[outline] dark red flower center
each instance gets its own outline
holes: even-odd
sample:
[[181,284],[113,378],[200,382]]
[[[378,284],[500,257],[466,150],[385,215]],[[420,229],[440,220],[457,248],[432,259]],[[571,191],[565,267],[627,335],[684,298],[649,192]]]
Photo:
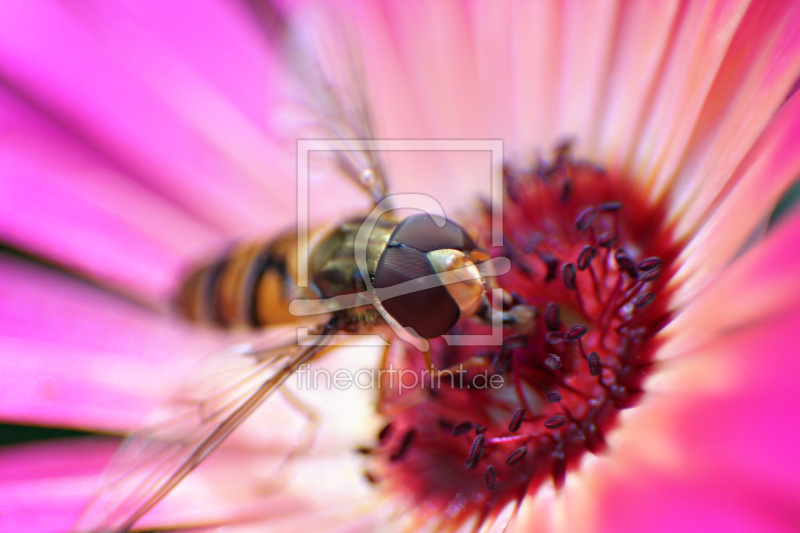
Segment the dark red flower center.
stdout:
[[[447,345],[441,338],[433,342],[428,355],[406,348],[389,360],[394,366],[420,376],[421,389],[403,391],[399,382],[383,384],[380,411],[388,421],[369,454],[369,477],[383,489],[403,496],[424,519],[439,520],[450,527],[475,519],[482,522],[549,482],[560,488],[571,469],[578,468],[585,453],[600,454],[607,448],[606,436],[616,425],[620,411],[637,405],[644,381],[652,369],[656,343],[654,336],[668,320],[665,283],[673,273],[674,239],[661,210],[648,203],[626,176],[615,175],[593,165],[571,159],[568,148],[557,151],[553,162],[527,171],[509,166],[504,170],[507,195],[504,212],[505,246],[492,253],[512,259],[512,270],[495,281],[512,296],[512,302],[534,306],[538,312],[532,333],[507,331],[501,347]],[[484,334],[486,327],[464,319],[453,333]],[[487,207],[483,223],[487,234],[491,216]]]

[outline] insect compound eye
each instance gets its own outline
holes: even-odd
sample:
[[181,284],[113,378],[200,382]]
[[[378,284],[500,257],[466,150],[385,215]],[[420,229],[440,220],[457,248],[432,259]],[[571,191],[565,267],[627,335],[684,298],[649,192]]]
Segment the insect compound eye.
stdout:
[[[400,223],[392,234],[389,244],[381,256],[376,269],[374,285],[377,289],[386,288],[400,283],[417,281],[423,286],[425,276],[437,276],[436,271],[427,256],[428,252],[444,249],[452,249],[468,252],[475,248],[475,243],[463,228],[447,219],[443,227],[438,226],[430,214],[410,216]],[[391,297],[381,298],[382,303],[387,312],[403,326],[412,328],[422,338],[432,338],[447,333],[459,318],[461,309],[444,286],[438,285]]]
[[[426,214],[411,216],[401,222],[394,231],[391,237],[391,244],[401,244],[425,253],[442,249],[453,249],[465,252],[470,252],[476,248],[474,241],[462,227],[452,221]],[[437,225],[434,219],[440,222],[444,220],[445,224],[441,227]]]
[[[403,326],[412,328],[422,338],[432,338],[443,334],[450,330],[460,316],[459,308],[444,286],[439,285],[415,291],[412,285],[407,292],[398,296],[381,299],[383,305],[387,312]],[[386,248],[379,261],[376,271],[374,284],[377,289],[386,288],[400,283],[417,281],[421,286],[423,277],[437,275],[425,253],[407,246],[391,246]]]

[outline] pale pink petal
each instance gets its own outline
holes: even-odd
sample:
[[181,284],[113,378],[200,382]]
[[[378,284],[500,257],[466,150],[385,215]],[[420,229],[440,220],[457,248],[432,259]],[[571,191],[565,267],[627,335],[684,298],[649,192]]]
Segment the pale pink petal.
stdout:
[[651,91],[662,67],[662,63],[671,46],[675,27],[685,14],[678,2],[648,2],[628,1],[620,3],[613,53],[610,62],[605,101],[601,109],[602,117],[599,127],[587,141],[592,146],[597,146],[596,151],[610,169],[624,168],[634,146],[638,142],[643,120],[651,103]]
[[685,263],[676,281],[681,284],[676,299],[676,306],[682,306],[694,296],[703,286],[702,280],[710,280],[733,259],[764,220],[766,215],[789,185],[800,175],[800,153],[796,148],[800,135],[800,95],[795,94],[779,112],[764,132],[737,172],[739,184],[730,191],[725,201],[688,244],[683,254]]
[[[613,1],[590,3],[577,0],[562,3],[564,8],[560,22],[561,28],[559,37],[561,41],[558,69],[558,135],[575,138],[582,153],[596,154],[590,149],[598,143],[597,131],[606,96],[608,73],[614,45],[618,38],[616,33],[621,3]],[[546,72],[542,83],[555,83],[547,79]],[[543,148],[551,145],[546,143]]]
[[520,142],[530,144],[519,149],[534,150],[540,147],[549,147],[561,133],[558,128],[558,84],[544,81],[559,71],[560,45],[559,35],[562,4],[555,2],[522,2],[511,4],[508,28],[513,79],[507,93],[513,102],[514,118]]
[[[775,112],[784,102],[792,86],[800,75],[800,6],[795,2],[757,2],[752,5],[743,19],[720,66],[720,73],[714,81],[685,152],[682,165],[670,182],[672,215],[677,221],[677,233],[679,238],[687,232],[692,235],[713,209],[726,199],[731,187],[737,184],[738,178],[764,180],[742,174],[737,168],[754,143],[773,119]],[[731,237],[739,237],[728,228],[726,232]]]
[[679,166],[708,94],[740,21],[747,9],[747,4],[739,2],[698,2],[682,4],[671,36],[671,42],[652,88],[654,93],[648,107],[642,112],[644,121],[629,147],[633,165],[625,170],[646,184],[655,196],[660,195]]
[[800,279],[797,275],[800,264],[800,249],[797,245],[800,234],[800,217],[795,215],[786,219],[762,240],[751,248],[733,264],[718,273],[704,290],[685,303],[684,307],[674,320],[661,333],[662,337],[669,340],[668,353],[681,354],[691,353],[695,346],[701,346],[721,332],[731,331],[778,317],[785,311],[795,308],[800,298]]
[[[119,444],[119,440],[83,438],[14,446],[0,450],[0,531],[63,532],[71,530],[96,491],[106,464]],[[272,456],[266,460],[263,452],[256,454],[247,450],[222,448],[141,521],[140,527],[189,526],[212,525],[250,521],[267,516],[277,520],[284,516],[298,517],[313,510],[312,501],[303,495],[284,490],[280,484],[286,482],[287,476],[277,467],[278,457]],[[261,475],[253,475],[254,469],[259,469]]]

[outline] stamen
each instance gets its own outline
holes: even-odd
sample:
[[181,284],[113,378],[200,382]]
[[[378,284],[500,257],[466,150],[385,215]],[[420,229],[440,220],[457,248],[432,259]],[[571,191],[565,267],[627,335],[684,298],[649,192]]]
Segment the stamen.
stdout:
[[641,309],[647,306],[654,301],[655,297],[653,293],[649,292],[641,295],[635,299],[633,304],[636,309]]
[[588,330],[586,326],[578,324],[570,327],[566,335],[566,338],[571,341],[577,340],[584,336]]
[[551,354],[547,354],[545,361],[545,365],[546,365],[553,370],[557,370],[561,368],[562,364],[561,359],[558,355],[550,353]]
[[548,392],[546,397],[548,402],[552,403],[556,403],[562,400],[563,399],[562,395],[555,391],[552,391]]
[[509,424],[508,428],[509,432],[514,433],[518,431],[522,423],[525,414],[525,410],[523,407],[519,407],[515,412]]
[[548,252],[542,252],[538,250],[536,252],[540,260],[545,264],[546,268],[546,272],[545,281],[549,281],[555,279],[558,266],[558,261],[556,257],[552,254]]
[[454,426],[452,432],[454,436],[459,436],[465,434],[470,431],[473,427],[472,423],[468,421],[464,421]]
[[588,357],[588,362],[591,375],[596,377],[600,374],[601,370],[601,363],[599,355],[597,352],[591,352]]
[[599,210],[605,212],[616,212],[622,209],[622,203],[618,201],[610,201],[608,202],[604,202],[599,205]]
[[493,491],[496,487],[496,469],[491,465],[487,465],[485,472],[485,482],[488,489]]
[[527,447],[522,447],[515,450],[507,459],[506,464],[510,466],[518,463],[524,458],[527,453]]
[[483,434],[479,434],[474,440],[471,447],[470,451],[465,464],[465,468],[468,470],[473,469],[478,463],[482,456],[484,448],[485,438]]
[[406,433],[399,447],[389,458],[391,462],[395,462],[401,459],[408,451],[411,445],[415,438],[416,433],[414,429],[409,429]]
[[554,415],[547,420],[544,424],[545,427],[552,430],[558,429],[564,426],[567,422],[566,418],[562,415]]
[[636,265],[633,260],[624,249],[617,249],[614,255],[615,259],[621,270],[625,272],[631,279],[636,280],[638,276]]
[[581,271],[585,270],[589,267],[591,262],[597,255],[597,251],[595,247],[590,245],[585,245],[582,249],[578,257],[577,264],[577,268]]
[[383,442],[391,435],[393,427],[392,423],[388,423],[378,432],[378,438],[379,442]]
[[558,305],[553,302],[549,302],[545,309],[544,317],[546,326],[548,330],[552,331],[556,331],[560,329],[561,325],[560,314],[560,310]]
[[658,257],[650,257],[639,262],[638,269],[642,271],[650,271],[659,268],[662,264],[663,261]]
[[577,229],[582,231],[588,228],[594,221],[598,213],[596,208],[592,207],[585,210],[579,215],[575,222]]
[[660,269],[656,268],[645,272],[641,272],[639,276],[639,280],[643,282],[649,282],[655,280],[661,273]]
[[608,231],[601,234],[599,238],[599,245],[605,248],[609,248],[616,242],[618,237],[616,233],[612,231]]
[[562,267],[562,275],[565,287],[569,290],[575,290],[576,286],[576,271],[574,263],[565,263]]

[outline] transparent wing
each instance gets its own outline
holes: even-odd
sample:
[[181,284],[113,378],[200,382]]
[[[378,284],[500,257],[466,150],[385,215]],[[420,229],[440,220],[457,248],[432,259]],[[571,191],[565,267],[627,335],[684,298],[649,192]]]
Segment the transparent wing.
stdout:
[[75,528],[77,532],[123,532],[129,529],[193,470],[302,365],[310,361],[326,348],[331,336],[339,330],[334,319],[300,342],[284,343],[262,349],[230,350],[209,358],[171,400],[155,413],[144,427],[126,439],[108,469],[101,489],[85,511]]
[[265,35],[275,49],[279,51],[284,63],[297,82],[297,92],[303,95],[303,104],[313,123],[315,137],[332,139],[333,145],[342,149],[331,150],[341,171],[353,182],[370,195],[376,205],[389,194],[389,186],[379,152],[376,148],[373,121],[369,111],[363,65],[347,23],[323,8],[319,8],[312,14],[304,11],[302,25],[294,26],[291,21],[274,3],[264,0],[245,0],[260,21]]

